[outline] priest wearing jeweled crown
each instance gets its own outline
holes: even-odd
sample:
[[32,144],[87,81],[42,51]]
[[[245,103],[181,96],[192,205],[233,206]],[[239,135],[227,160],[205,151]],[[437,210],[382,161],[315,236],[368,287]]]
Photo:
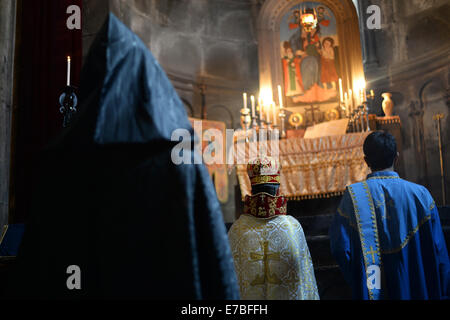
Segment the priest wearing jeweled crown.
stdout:
[[231,246],[235,269],[238,277],[241,299],[260,300],[319,300],[319,296],[312,262],[309,250],[302,227],[294,217],[287,215],[287,199],[280,192],[280,162],[276,159],[264,156],[251,160],[246,167],[251,182],[252,194],[245,197],[244,212],[232,226],[228,234]]

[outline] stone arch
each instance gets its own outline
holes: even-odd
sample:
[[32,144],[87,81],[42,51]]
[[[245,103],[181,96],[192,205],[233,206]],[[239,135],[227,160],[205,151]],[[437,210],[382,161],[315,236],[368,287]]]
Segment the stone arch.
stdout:
[[340,40],[340,44],[341,52],[339,56],[342,73],[343,89],[346,91],[357,87],[357,82],[364,78],[364,74],[359,26],[357,10],[351,0],[344,0],[340,1],[326,0],[315,1],[311,0],[266,0],[260,11],[257,22],[259,68],[260,84],[260,88],[269,88],[276,97],[276,89],[278,84],[282,84],[281,60],[281,56],[279,48],[280,38],[279,32],[281,20],[292,6],[306,2],[314,2],[321,3],[329,7],[333,12],[336,18],[338,36]]
[[[209,107],[209,111],[215,110],[215,112],[211,112],[211,114],[216,114],[216,117],[218,112],[220,112],[219,115],[223,117],[224,113],[219,111],[219,110],[223,110],[228,117],[228,119],[223,119],[225,118],[216,119],[219,121],[225,122],[227,126],[227,128],[231,128],[233,129],[235,125],[235,120],[232,112],[227,106],[220,104],[216,104]],[[212,120],[215,120],[214,117],[211,117]]]

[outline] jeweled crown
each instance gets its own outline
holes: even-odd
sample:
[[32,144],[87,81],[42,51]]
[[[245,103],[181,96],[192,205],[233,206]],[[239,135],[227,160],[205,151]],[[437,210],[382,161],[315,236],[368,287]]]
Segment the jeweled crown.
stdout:
[[266,183],[273,184],[280,184],[280,163],[275,159],[270,157],[264,156],[266,157],[259,157],[249,161],[247,168],[247,172],[250,179],[251,185],[266,184]]

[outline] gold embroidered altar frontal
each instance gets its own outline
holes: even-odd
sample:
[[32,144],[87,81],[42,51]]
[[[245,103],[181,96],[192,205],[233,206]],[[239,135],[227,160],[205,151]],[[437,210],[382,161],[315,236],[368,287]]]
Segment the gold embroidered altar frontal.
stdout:
[[[358,182],[363,181],[370,172],[364,160],[363,145],[365,139],[370,132],[353,133],[337,136],[330,136],[311,139],[296,138],[279,140],[279,160],[281,164],[281,193],[291,200],[297,200],[329,197],[343,194],[347,185]],[[245,164],[236,164],[236,170],[242,196],[242,200],[251,193],[251,186]],[[235,149],[237,159],[250,159],[249,148],[257,148],[257,142],[249,142],[243,147],[238,145]],[[276,156],[276,148],[268,140],[267,147],[267,155]]]

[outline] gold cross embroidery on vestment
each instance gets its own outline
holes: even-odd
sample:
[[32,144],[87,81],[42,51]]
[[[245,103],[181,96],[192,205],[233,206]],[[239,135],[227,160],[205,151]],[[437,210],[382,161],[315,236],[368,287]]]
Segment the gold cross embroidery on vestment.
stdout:
[[259,275],[250,283],[253,285],[258,285],[267,283],[276,284],[281,284],[281,281],[275,273],[270,274],[269,265],[269,260],[273,260],[278,261],[280,260],[280,254],[275,252],[269,252],[268,247],[268,243],[266,240],[263,244],[264,251],[263,254],[254,252],[250,253],[250,258],[254,261],[264,261],[264,275]]

